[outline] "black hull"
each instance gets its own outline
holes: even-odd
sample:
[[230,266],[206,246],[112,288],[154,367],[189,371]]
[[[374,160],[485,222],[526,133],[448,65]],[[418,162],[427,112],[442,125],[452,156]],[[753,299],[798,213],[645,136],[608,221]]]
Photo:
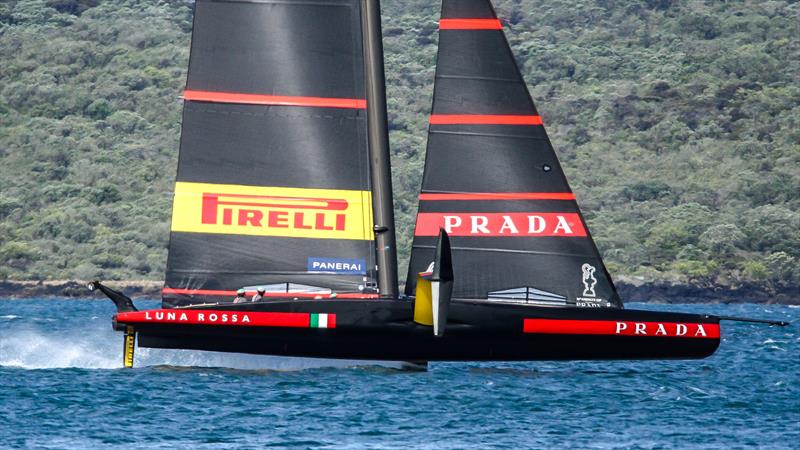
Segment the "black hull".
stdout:
[[[415,324],[412,319],[412,302],[400,300],[278,300],[261,303],[212,305],[172,311],[210,311],[241,314],[282,312],[335,314],[335,328],[303,328],[272,326],[211,325],[153,322],[128,322],[119,320],[117,326],[134,325],[141,347],[200,350],[286,356],[375,360],[478,361],[503,360],[699,359],[711,355],[719,345],[718,318],[704,315],[613,309],[552,308],[456,301],[451,304],[448,323],[443,337],[434,337],[431,327]],[[580,325],[588,323],[626,324],[630,333],[638,323],[647,324],[647,330],[636,334],[572,334],[522,331],[526,320],[559,320]],[[677,335],[668,327],[688,323],[690,333],[682,337]],[[698,324],[705,327],[709,337],[689,337]],[[657,324],[666,324],[667,334],[658,335]]]

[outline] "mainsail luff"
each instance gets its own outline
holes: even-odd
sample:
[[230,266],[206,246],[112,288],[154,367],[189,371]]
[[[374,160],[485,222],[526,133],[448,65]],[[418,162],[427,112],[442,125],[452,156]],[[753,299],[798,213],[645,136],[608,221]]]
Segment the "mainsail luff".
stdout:
[[432,259],[435,238],[441,226],[451,236],[455,277],[453,298],[491,299],[555,306],[623,306],[591,237],[503,33],[502,27],[489,0],[443,0],[433,105],[424,174],[406,293],[413,296],[417,272],[423,271]]
[[375,258],[370,171],[367,149],[366,95],[360,0],[293,1],[196,1],[189,72],[186,87],[181,142],[165,287],[162,299],[167,307],[229,297],[239,288],[265,286],[292,296],[326,296],[334,291],[348,297],[375,295]]
[[390,161],[387,110],[386,101],[384,63],[379,0],[362,0],[362,13],[364,48],[366,71],[367,98],[369,102],[368,115],[368,139],[372,180],[377,266],[378,270],[377,277],[378,289],[381,297],[395,298],[399,295],[395,229]]

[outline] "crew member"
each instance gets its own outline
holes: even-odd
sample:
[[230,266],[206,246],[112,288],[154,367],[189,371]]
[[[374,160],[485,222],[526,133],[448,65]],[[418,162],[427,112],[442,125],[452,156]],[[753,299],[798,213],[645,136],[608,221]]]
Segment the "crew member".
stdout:
[[242,303],[247,302],[247,300],[245,294],[246,293],[245,289],[237,289],[237,294],[233,301],[233,303]]
[[252,297],[252,302],[257,302],[263,299],[265,292],[265,288],[261,287],[259,287],[256,294]]

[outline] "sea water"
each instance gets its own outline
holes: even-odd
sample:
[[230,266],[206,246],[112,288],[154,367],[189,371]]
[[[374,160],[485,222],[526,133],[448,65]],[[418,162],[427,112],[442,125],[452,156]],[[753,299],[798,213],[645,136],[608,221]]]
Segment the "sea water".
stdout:
[[[713,357],[697,361],[675,361],[432,363],[427,372],[410,372],[349,361],[302,359],[137,348],[135,369],[121,369],[122,334],[111,331],[110,320],[114,306],[106,300],[0,300],[0,447],[91,448],[431,448],[723,448],[753,446],[768,448],[800,448],[800,308],[787,306],[739,305],[631,305],[627,307],[767,318],[794,322],[783,329],[755,324],[723,322],[721,347]],[[156,302],[141,301],[138,307],[156,307]]]

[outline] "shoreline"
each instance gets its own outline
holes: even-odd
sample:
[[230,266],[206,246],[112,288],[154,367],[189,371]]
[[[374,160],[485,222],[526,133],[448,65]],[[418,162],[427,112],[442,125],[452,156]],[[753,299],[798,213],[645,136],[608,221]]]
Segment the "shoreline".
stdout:
[[[105,299],[105,296],[97,292],[88,291],[87,285],[88,281],[74,280],[52,280],[42,281],[20,280],[0,281],[0,298],[13,299],[34,298],[32,297],[57,298],[90,299],[90,298]],[[147,280],[135,280],[131,281],[110,281],[106,284],[113,289],[120,290],[128,296],[134,299],[160,299],[163,281]]]
[[[763,284],[749,283],[734,287],[717,285],[702,286],[692,284],[661,281],[648,281],[623,279],[615,283],[623,302],[666,303],[742,303],[800,305],[800,285],[775,287]],[[104,298],[101,294],[89,292],[85,281],[73,280],[53,280],[43,281],[7,280],[0,282],[0,298],[8,299],[41,298],[71,298],[75,299]],[[134,280],[130,281],[107,281],[108,286],[123,292],[134,299],[159,299],[163,281],[149,280]]]

